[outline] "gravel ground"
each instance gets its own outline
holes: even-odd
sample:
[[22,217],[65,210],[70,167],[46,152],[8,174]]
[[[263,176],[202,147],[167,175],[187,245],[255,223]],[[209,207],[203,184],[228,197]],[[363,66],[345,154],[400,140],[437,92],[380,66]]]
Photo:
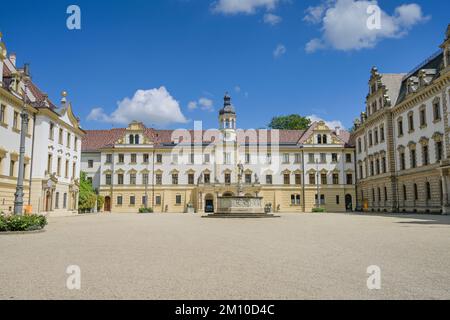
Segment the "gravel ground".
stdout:
[[[120,214],[51,218],[44,233],[24,235],[0,235],[0,299],[450,299],[450,216],[414,215],[397,216],[338,214],[286,214],[277,219],[245,220],[202,219],[198,216],[174,214]],[[66,267],[77,264],[81,269],[81,290],[67,290],[66,285]],[[381,290],[368,290],[366,284],[368,276],[366,268],[374,264],[381,268]]]

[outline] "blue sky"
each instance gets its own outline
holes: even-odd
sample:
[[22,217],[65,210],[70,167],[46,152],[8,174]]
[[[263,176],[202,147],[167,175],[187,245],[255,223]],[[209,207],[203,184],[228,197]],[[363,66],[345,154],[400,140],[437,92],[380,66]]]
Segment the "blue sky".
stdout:
[[[33,80],[57,103],[61,90],[67,90],[75,111],[85,129],[121,127],[132,118],[163,128],[192,127],[192,120],[202,120],[206,128],[217,127],[217,111],[221,106],[224,92],[229,90],[238,114],[238,126],[244,128],[265,127],[273,116],[294,113],[317,116],[329,121],[339,120],[348,128],[363,109],[370,69],[374,64],[385,73],[407,72],[436,51],[442,42],[449,19],[450,2],[441,0],[377,1],[382,11],[382,28],[369,34],[361,28],[361,8],[374,2],[349,0],[300,1],[292,0],[243,0],[89,1],[24,1],[3,1],[0,12],[0,28],[9,52],[16,52],[19,65],[30,61]],[[77,4],[81,10],[81,30],[69,30],[66,26],[67,6]]]

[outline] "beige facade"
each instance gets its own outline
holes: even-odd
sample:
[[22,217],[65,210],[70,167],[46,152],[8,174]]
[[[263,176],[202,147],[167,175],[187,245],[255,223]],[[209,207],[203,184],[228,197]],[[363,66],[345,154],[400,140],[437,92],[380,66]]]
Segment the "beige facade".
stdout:
[[448,104],[450,97],[450,25],[446,33],[446,38],[439,51],[428,59],[417,68],[408,74],[380,74],[376,68],[372,69],[365,111],[356,121],[352,139],[356,146],[357,184],[357,208],[367,211],[411,212],[440,212],[446,214],[450,213],[449,193],[450,187],[449,169],[450,165],[449,114]]
[[143,207],[151,207],[157,212],[177,213],[193,211],[200,214],[217,209],[218,197],[238,195],[238,164],[242,164],[244,175],[242,182],[244,194],[262,197],[264,205],[270,207],[273,212],[310,212],[317,204],[316,199],[320,199],[320,206],[332,212],[343,212],[354,208],[355,191],[354,184],[355,175],[354,148],[348,143],[349,133],[338,128],[328,128],[323,121],[314,123],[306,131],[286,130],[236,130],[236,114],[227,95],[219,116],[219,129],[205,130],[158,130],[146,127],[141,123],[133,122],[127,128],[107,130],[88,130],[83,142],[82,169],[105,200],[103,211],[124,212],[136,212]]

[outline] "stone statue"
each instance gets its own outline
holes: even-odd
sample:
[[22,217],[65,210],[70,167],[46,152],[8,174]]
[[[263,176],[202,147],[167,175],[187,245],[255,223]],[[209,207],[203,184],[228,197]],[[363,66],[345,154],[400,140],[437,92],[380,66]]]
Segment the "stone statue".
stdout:
[[256,184],[259,184],[259,178],[256,172],[254,175],[254,179]]

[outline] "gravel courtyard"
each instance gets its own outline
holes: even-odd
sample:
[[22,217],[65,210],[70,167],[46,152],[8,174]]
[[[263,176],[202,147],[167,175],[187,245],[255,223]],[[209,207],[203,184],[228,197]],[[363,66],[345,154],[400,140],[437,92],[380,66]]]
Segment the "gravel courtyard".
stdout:
[[[0,235],[0,299],[7,299],[413,299],[450,299],[450,216],[416,215],[386,216],[379,215],[329,214],[286,214],[277,219],[245,220],[202,219],[198,216],[183,214],[117,214],[51,218],[44,233],[21,235]],[[81,269],[81,290],[67,290],[66,285],[66,267],[77,264]],[[367,268],[370,264],[381,267],[382,286],[380,290],[367,290]]]

